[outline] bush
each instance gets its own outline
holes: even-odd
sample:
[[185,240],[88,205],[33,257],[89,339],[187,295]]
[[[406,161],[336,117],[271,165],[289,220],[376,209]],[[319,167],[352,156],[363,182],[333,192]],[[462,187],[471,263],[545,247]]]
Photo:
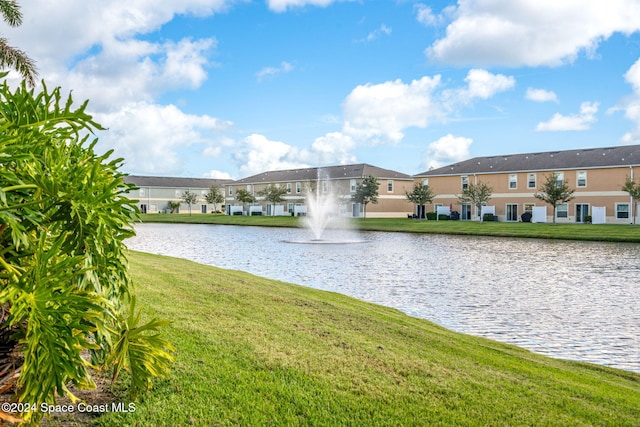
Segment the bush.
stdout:
[[484,222],[489,221],[495,221],[497,220],[497,216],[493,215],[495,214],[488,213],[483,215],[483,220]]
[[449,220],[449,216],[445,214],[439,214],[438,216],[438,220]]
[[[62,104],[59,88],[49,92],[43,82],[43,92],[36,94],[24,84],[13,93],[5,82],[0,88],[0,235],[0,337],[11,337],[2,343],[9,348],[0,362],[14,364],[14,370],[0,372],[0,383],[12,385],[16,400],[40,407],[41,403],[54,404],[56,396],[65,395],[76,400],[67,387],[70,383],[80,388],[91,388],[95,386],[87,368],[90,364],[107,369],[113,368],[116,376],[121,369],[129,371],[131,379],[130,391],[134,394],[150,386],[150,377],[166,375],[172,346],[156,334],[150,335],[142,331],[155,332],[165,322],[155,320],[145,325],[139,325],[139,316],[135,314],[124,240],[134,234],[132,223],[137,217],[136,201],[125,196],[134,186],[123,183],[123,174],[117,171],[123,159],[109,160],[110,152],[100,156],[93,151],[98,139],[88,142],[92,132],[103,129],[85,112],[86,102],[74,111],[71,96]],[[22,413],[23,420],[36,422],[44,415],[38,411]],[[90,361],[84,359],[85,352],[89,354]]]
[[426,215],[427,220],[436,220],[437,218],[437,213],[435,212],[427,212]]

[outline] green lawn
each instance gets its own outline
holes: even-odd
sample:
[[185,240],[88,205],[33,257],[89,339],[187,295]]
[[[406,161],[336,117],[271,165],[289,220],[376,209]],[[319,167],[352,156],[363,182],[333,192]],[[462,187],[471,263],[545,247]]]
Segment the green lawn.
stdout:
[[[423,233],[455,234],[534,238],[551,238],[558,239],[627,242],[640,243],[640,225],[618,224],[571,224],[496,222],[456,221],[436,221],[414,220],[403,218],[367,218],[367,219],[350,219],[353,226],[362,230]],[[277,217],[257,216],[235,216],[204,214],[198,214],[188,215],[149,214],[141,216],[143,222],[205,223],[216,224],[256,226],[301,227],[299,218],[286,216]]]
[[102,426],[215,426],[240,425],[247,426],[306,425],[329,426],[440,426],[637,426],[640,421],[640,375],[599,366],[547,358],[510,345],[452,332],[429,322],[404,315],[397,310],[362,302],[345,296],[261,278],[242,272],[224,270],[183,260],[141,253],[130,253],[131,269],[145,317],[163,317],[173,321],[165,333],[178,349],[171,379],[156,381],[155,388],[138,401],[135,413],[122,414],[110,413],[96,421]]

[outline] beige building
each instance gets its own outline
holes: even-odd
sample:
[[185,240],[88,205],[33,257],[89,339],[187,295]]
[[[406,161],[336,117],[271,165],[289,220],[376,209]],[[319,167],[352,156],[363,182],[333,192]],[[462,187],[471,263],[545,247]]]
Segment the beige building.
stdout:
[[[357,185],[367,176],[375,176],[378,180],[378,204],[369,203],[366,207],[366,217],[405,217],[414,211],[413,205],[406,200],[405,191],[411,191],[413,184],[413,178],[406,174],[365,164],[346,165],[271,171],[265,172],[229,183],[226,187],[226,214],[261,215],[294,215],[307,213],[306,199],[308,194],[318,192],[334,195],[339,202],[339,216],[358,217],[363,216],[364,207],[352,201],[351,196],[355,193]],[[287,192],[284,196],[285,201],[274,206],[264,200],[258,193],[271,184],[286,188]],[[256,198],[256,203],[247,204],[236,199],[237,192],[243,188]]]
[[637,214],[637,208],[627,192],[621,190],[627,177],[640,181],[640,145],[615,147],[478,157],[414,175],[416,182],[427,183],[437,195],[433,202],[437,206],[449,206],[460,214],[460,219],[472,220],[481,218],[475,207],[458,203],[458,196],[469,183],[485,183],[493,188],[492,196],[487,205],[493,206],[500,221],[520,221],[523,213],[533,211],[535,207],[547,206],[546,221],[553,222],[553,208],[533,196],[553,172],[575,190],[574,199],[557,207],[555,222],[575,223],[584,222],[593,216],[595,222],[596,215],[608,223],[630,223]]

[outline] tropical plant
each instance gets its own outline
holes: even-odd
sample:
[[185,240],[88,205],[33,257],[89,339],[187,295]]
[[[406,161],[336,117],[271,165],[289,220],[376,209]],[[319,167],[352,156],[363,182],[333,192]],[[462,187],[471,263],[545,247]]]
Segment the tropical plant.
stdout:
[[463,189],[462,194],[458,198],[460,204],[470,203],[475,206],[478,214],[479,215],[482,208],[481,207],[487,203],[490,199],[492,195],[493,188],[486,184],[487,183],[479,182],[477,184],[469,183],[466,188]]
[[624,184],[621,189],[629,194],[633,202],[630,210],[631,210],[630,214],[632,219],[632,224],[635,224],[635,218],[636,214],[634,212],[633,206],[637,204],[640,199],[640,183],[636,183],[633,179],[627,176]]
[[263,189],[257,192],[258,195],[262,197],[268,202],[272,204],[274,208],[271,214],[275,215],[275,205],[285,200],[283,197],[288,191],[286,187],[280,187],[277,185],[272,183]]
[[188,205],[189,213],[190,216],[191,214],[191,208],[193,204],[197,203],[198,199],[197,194],[188,190],[187,190],[183,192],[181,196],[181,200]]
[[[172,346],[158,335],[124,337],[131,347],[147,342],[145,354],[137,358],[121,358],[122,347],[114,346],[120,330],[127,329],[127,307],[133,295],[124,240],[134,234],[132,223],[137,217],[136,201],[125,197],[134,187],[123,182],[123,174],[118,171],[123,159],[108,160],[112,151],[99,155],[95,152],[97,138],[90,140],[92,133],[104,129],[85,112],[87,102],[74,109],[71,95],[64,101],[59,87],[50,92],[44,83],[42,92],[36,93],[24,83],[13,92],[5,82],[0,88],[0,311],[0,334],[5,348],[0,357],[0,365],[12,368],[0,371],[0,383],[7,384],[14,391],[16,400],[38,406],[43,403],[53,404],[61,394],[74,398],[67,385],[72,384],[80,388],[95,387],[88,366],[112,369],[114,361],[120,361],[117,368],[131,371],[132,391],[141,391],[139,385],[154,375],[164,375],[171,359]],[[42,412],[22,412],[23,420],[35,422],[43,416]],[[137,328],[142,331],[161,325],[157,320]],[[87,351],[91,360],[84,360]]]
[[[31,87],[35,86],[35,79],[38,73],[34,61],[28,57],[26,53],[9,45],[6,38],[0,37],[0,67],[10,67],[16,70],[28,84]],[[22,14],[16,1],[12,0],[0,0],[0,14],[5,23],[12,27],[19,27],[22,23]]]
[[425,219],[425,205],[432,203],[432,202],[436,195],[427,184],[415,183],[412,192],[405,191],[406,199],[420,208],[415,210],[420,210],[420,217]]
[[362,204],[364,207],[364,217],[366,220],[366,207],[368,203],[378,204],[378,190],[379,184],[376,176],[369,175],[365,177],[364,176],[363,180],[356,185],[356,191],[352,196],[352,200],[356,203]]
[[245,207],[246,203],[254,203],[256,199],[254,195],[250,192],[245,189],[239,189],[236,193],[235,199],[243,203],[243,211],[246,211]]
[[214,211],[217,211],[217,204],[224,203],[225,199],[224,195],[221,189],[213,185],[212,185],[209,190],[205,196],[205,201],[210,204],[214,204]]
[[545,181],[534,195],[534,197],[551,205],[553,209],[553,223],[556,223],[556,213],[557,205],[560,204],[565,203],[573,199],[573,194],[575,190],[570,189],[567,182],[559,179],[559,175],[557,173],[553,173],[545,177]]
[[172,214],[178,212],[181,204],[180,202],[168,201],[167,206],[168,207],[170,211],[169,213]]

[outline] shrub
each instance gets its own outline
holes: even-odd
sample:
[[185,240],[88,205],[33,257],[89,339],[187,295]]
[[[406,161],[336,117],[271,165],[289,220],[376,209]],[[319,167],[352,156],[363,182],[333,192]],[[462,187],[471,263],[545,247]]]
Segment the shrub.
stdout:
[[427,212],[426,215],[427,220],[436,220],[437,218],[437,213],[435,212]]
[[[132,284],[128,272],[124,240],[134,234],[132,223],[137,217],[136,201],[127,199],[124,194],[135,187],[123,183],[123,174],[117,171],[123,159],[109,160],[110,152],[99,156],[94,150],[98,139],[88,140],[94,131],[104,129],[85,112],[87,101],[75,110],[71,96],[63,103],[59,88],[49,92],[43,81],[43,91],[36,94],[23,84],[12,93],[6,82],[0,88],[0,323],[0,336],[12,338],[4,344],[14,348],[2,357],[18,352],[21,357],[8,361],[16,366],[15,370],[0,374],[13,386],[17,400],[39,406],[43,403],[54,404],[57,396],[66,395],[75,400],[67,386],[70,382],[80,388],[90,388],[95,386],[87,367],[91,364],[105,369],[114,368],[115,375],[123,368],[131,373],[131,393],[135,394],[150,385],[151,376],[166,375],[172,349],[171,345],[157,335],[157,329],[165,323],[157,320],[140,326],[132,299]],[[35,422],[44,415],[39,412],[23,412],[23,420]],[[146,350],[142,355],[133,350],[140,345]],[[90,361],[83,359],[86,351],[90,356]]]
[[497,220],[497,218],[494,214],[488,213],[483,215],[483,221],[493,221]]
[[438,220],[449,220],[449,216],[445,214],[439,214],[438,216]]

